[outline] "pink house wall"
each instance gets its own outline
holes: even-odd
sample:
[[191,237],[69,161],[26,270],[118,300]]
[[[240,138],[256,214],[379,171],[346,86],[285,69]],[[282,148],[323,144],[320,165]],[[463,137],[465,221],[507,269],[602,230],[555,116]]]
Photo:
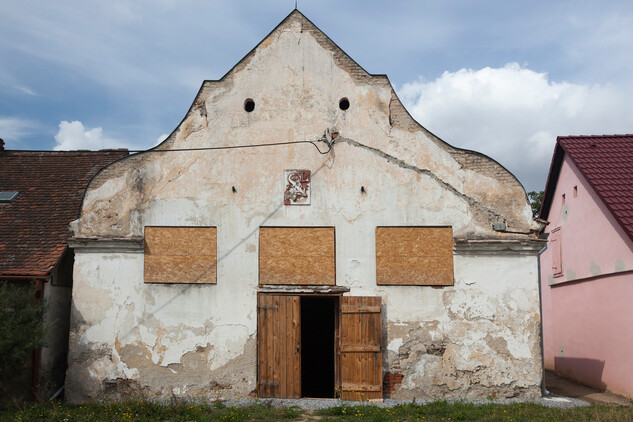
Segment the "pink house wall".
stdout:
[[[546,368],[589,385],[610,390],[633,398],[633,244],[566,154],[563,160],[548,219],[547,234],[560,227],[559,234],[550,235],[548,247],[540,256],[543,317],[544,360]],[[555,276],[553,269],[556,259],[553,255],[556,249],[550,240],[559,238],[561,275]]]

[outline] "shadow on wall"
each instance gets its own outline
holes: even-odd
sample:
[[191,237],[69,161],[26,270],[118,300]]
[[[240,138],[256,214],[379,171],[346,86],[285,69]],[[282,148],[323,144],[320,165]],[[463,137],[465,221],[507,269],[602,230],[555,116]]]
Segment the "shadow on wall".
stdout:
[[607,385],[602,382],[602,376],[605,363],[606,362],[594,359],[581,358],[555,357],[555,373],[561,377],[572,379],[581,383],[600,390],[605,390]]

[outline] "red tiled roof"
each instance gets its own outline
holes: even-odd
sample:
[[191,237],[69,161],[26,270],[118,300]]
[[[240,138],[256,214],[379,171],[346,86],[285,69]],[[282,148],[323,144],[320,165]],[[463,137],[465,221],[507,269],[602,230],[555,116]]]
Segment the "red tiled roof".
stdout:
[[0,277],[14,275],[37,276],[46,276],[55,266],[62,256],[67,247],[67,241],[70,236],[69,223],[78,218],[80,205],[86,188],[92,177],[107,164],[128,154],[128,150],[76,151],[67,152],[43,151],[0,151],[0,191],[18,191],[19,195],[10,203],[0,203]]
[[558,137],[541,210],[541,218],[547,219],[563,156],[563,152],[567,154],[612,214],[628,235],[633,241],[633,134],[625,135],[577,136]]

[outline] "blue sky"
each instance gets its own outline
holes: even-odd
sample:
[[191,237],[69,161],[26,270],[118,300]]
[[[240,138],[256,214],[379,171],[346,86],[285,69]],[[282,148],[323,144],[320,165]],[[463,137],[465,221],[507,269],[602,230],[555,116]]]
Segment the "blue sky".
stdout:
[[[477,150],[492,156],[518,176],[528,191],[543,189],[556,135],[633,133],[633,1],[527,1],[477,0],[359,1],[299,0],[299,9],[370,73],[387,74],[410,112],[423,125],[452,145]],[[0,16],[0,134],[9,149],[93,149],[113,147],[149,148],[174,129],[186,112],[203,80],[220,78],[276,26],[294,7],[294,0],[255,1],[151,0],[122,1],[66,0],[62,2],[31,0],[3,0]]]

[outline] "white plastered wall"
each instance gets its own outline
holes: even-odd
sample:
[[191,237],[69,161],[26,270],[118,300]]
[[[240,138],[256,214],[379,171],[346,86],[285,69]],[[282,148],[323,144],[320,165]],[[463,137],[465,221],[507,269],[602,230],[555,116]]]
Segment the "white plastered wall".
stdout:
[[[108,395],[187,396],[246,395],[256,387],[256,299],[258,279],[258,229],[262,226],[334,226],[336,231],[336,285],[350,287],[349,295],[380,295],[384,301],[385,371],[405,375],[393,392],[394,397],[470,397],[532,395],[539,394],[540,367],[538,295],[535,251],[517,252],[502,248],[476,252],[460,245],[454,258],[455,286],[436,289],[426,286],[375,286],[375,227],[380,226],[451,226],[456,240],[528,243],[534,226],[524,190],[512,176],[491,160],[467,152],[464,162],[455,158],[458,152],[415,125],[402,111],[386,78],[366,75],[359,79],[357,66],[346,62],[301,15],[293,14],[221,81],[205,83],[185,120],[158,149],[196,148],[319,139],[328,127],[341,131],[330,153],[322,155],[310,144],[208,151],[154,152],[132,156],[110,166],[93,180],[85,196],[80,220],[74,224],[77,241],[113,240],[109,247],[76,247],[68,398],[76,401]],[[218,261],[216,285],[152,285],[143,283],[143,252],[125,246],[142,237],[144,226],[217,226]],[[284,169],[311,169],[311,206],[283,206]],[[491,224],[505,220],[516,233],[494,233]],[[254,98],[257,107],[251,114],[242,110],[245,98]],[[346,112],[337,108],[340,97],[348,98],[352,106]]]

